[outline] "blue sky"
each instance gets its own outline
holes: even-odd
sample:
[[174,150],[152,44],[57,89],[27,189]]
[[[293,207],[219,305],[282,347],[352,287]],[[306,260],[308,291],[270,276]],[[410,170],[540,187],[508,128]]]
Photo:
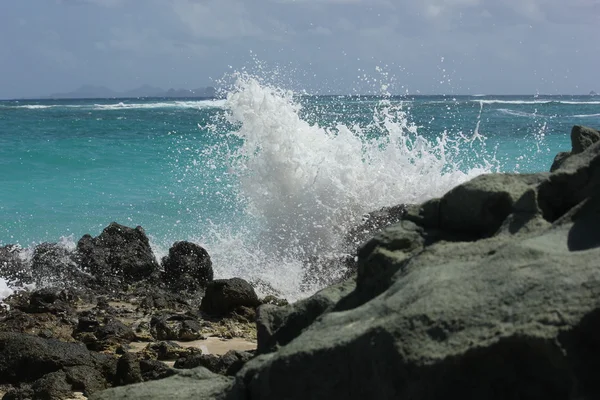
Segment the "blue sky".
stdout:
[[282,73],[281,83],[292,88],[323,93],[353,93],[376,89],[383,79],[394,93],[492,94],[586,93],[592,90],[600,91],[600,45],[598,30],[600,19],[600,0],[217,0],[5,0],[0,3],[0,98],[31,97],[72,90],[84,84],[103,85],[115,90],[127,90],[146,84],[165,88],[192,88],[209,85],[229,71],[254,66],[256,57],[269,67]]

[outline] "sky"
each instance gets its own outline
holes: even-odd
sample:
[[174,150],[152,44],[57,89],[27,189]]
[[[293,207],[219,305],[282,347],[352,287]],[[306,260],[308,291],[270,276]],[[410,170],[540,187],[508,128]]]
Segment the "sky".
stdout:
[[600,0],[20,0],[16,1],[2,0],[0,4],[0,98],[34,97],[73,90],[84,84],[106,86],[119,92],[147,84],[164,88],[193,88],[218,84],[223,75],[246,68],[287,88],[322,94],[344,94],[376,92],[384,85],[392,94],[585,94],[592,90],[600,92]]

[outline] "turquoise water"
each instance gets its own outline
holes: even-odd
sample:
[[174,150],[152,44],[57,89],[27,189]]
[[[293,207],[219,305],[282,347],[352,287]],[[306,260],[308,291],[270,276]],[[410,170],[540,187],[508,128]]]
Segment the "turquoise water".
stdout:
[[[459,182],[484,171],[521,172],[547,171],[556,152],[570,149],[569,132],[574,123],[600,127],[600,99],[586,96],[451,97],[437,96],[409,97],[290,97],[282,91],[246,82],[238,88],[242,95],[225,100],[205,100],[133,99],[0,101],[0,245],[18,243],[25,247],[44,241],[76,242],[84,233],[96,235],[112,221],[144,227],[159,255],[176,240],[194,240],[207,246],[216,260],[215,269],[225,275],[242,274],[254,265],[278,264],[272,254],[285,258],[302,249],[303,256],[317,248],[324,238],[344,233],[320,230],[317,220],[341,225],[360,216],[371,207],[420,200],[440,194]],[[386,151],[385,147],[406,146],[404,151]],[[272,270],[262,268],[262,276],[272,276]],[[344,210],[347,220],[336,214],[336,209]]]

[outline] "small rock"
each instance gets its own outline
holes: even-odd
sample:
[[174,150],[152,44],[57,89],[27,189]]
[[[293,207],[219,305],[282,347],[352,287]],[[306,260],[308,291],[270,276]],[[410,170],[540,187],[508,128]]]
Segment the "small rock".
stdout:
[[251,307],[257,307],[260,303],[258,297],[250,284],[241,278],[233,278],[231,279],[222,279],[213,281],[207,286],[204,298],[202,300],[200,310],[212,315],[225,315],[230,313],[242,306]]
[[145,359],[140,361],[140,368],[142,375],[143,381],[149,381],[163,379],[173,375],[176,373],[174,369],[169,367],[160,361],[154,360],[149,360]]
[[150,322],[150,333],[158,340],[173,340],[190,341],[204,338],[201,332],[202,328],[199,322],[191,317],[184,315],[176,314],[174,315],[166,315],[152,318]]
[[213,280],[213,272],[211,259],[207,251],[199,245],[190,242],[182,241],[174,244],[169,250],[169,255],[163,258],[162,263],[164,270],[164,278],[168,286],[173,290],[181,290],[196,291],[204,287]]

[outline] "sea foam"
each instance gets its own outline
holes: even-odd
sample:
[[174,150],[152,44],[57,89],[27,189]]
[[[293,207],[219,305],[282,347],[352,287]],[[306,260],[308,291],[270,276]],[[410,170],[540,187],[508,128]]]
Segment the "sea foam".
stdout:
[[217,276],[238,276],[254,281],[265,281],[291,299],[304,296],[300,289],[303,272],[315,257],[338,256],[345,251],[344,239],[349,230],[358,224],[365,213],[387,206],[404,203],[417,203],[442,194],[458,184],[490,170],[489,164],[463,171],[456,156],[475,150],[469,146],[472,140],[482,138],[477,129],[471,137],[452,141],[444,131],[435,140],[422,137],[401,104],[393,104],[385,99],[373,105],[372,119],[368,124],[349,126],[342,124],[327,127],[309,123],[293,93],[261,82],[255,77],[239,73],[233,91],[228,95],[226,105],[228,122],[237,128],[228,134],[241,140],[242,145],[227,154],[231,168],[239,183],[237,200],[246,213],[246,223],[235,229],[230,226],[216,226],[200,240],[209,248]]

